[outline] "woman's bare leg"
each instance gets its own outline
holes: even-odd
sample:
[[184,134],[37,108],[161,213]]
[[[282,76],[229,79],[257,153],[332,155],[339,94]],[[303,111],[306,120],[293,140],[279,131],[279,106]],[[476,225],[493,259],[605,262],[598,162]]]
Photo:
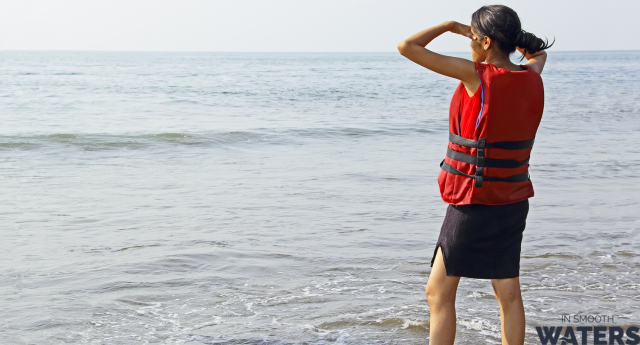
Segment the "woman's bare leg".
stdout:
[[491,281],[496,297],[500,304],[502,345],[523,345],[525,333],[525,317],[519,282],[519,277],[506,279],[492,279]]
[[447,276],[443,259],[441,248],[439,247],[437,251],[432,270],[425,290],[430,310],[430,322],[429,345],[450,345],[454,344],[456,328],[455,298],[458,284],[460,277]]

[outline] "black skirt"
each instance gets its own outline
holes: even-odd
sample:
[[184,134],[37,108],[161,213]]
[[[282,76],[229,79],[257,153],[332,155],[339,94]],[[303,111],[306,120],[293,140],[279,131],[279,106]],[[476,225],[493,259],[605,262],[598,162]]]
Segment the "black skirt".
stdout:
[[487,279],[501,279],[518,277],[522,237],[529,208],[528,200],[505,205],[487,205],[475,204],[455,206],[449,204],[431,263],[433,265],[438,247],[442,248],[444,262],[447,276],[454,276]]

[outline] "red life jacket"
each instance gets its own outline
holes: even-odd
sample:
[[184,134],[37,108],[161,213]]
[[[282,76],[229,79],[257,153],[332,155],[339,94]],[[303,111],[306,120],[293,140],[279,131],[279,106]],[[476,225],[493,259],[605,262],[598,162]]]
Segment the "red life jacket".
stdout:
[[[446,202],[454,205],[473,204],[502,205],[524,200],[534,195],[533,188],[528,174],[529,158],[534,139],[542,116],[544,103],[544,93],[542,80],[539,74],[530,68],[524,66],[525,70],[513,72],[490,64],[476,63],[476,69],[482,85],[473,97],[479,97],[478,106],[466,106],[461,109],[461,103],[469,98],[465,87],[461,82],[452,97],[449,118],[449,143],[446,157],[441,164],[442,169],[438,178],[442,199]],[[473,102],[466,101],[464,105],[473,105]]]

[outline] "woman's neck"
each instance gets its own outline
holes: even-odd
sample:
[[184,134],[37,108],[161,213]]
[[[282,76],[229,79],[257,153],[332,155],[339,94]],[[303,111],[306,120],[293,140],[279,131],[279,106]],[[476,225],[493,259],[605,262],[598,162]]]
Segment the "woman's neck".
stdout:
[[492,64],[499,68],[503,68],[512,71],[519,71],[523,69],[517,65],[513,64],[509,58],[509,55],[504,53],[498,54],[493,54],[493,52],[489,52],[485,60],[485,64]]

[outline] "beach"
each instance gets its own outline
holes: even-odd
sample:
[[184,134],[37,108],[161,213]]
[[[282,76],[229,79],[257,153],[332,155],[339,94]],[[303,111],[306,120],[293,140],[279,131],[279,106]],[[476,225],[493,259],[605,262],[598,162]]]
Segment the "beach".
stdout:
[[[441,200],[436,180],[447,145],[449,103],[457,82],[412,64],[397,53],[203,53],[37,52],[1,51],[0,56],[0,159],[2,238],[0,242],[0,336],[5,343],[212,344],[426,344],[430,314],[423,289],[431,269],[429,265],[447,205]],[[526,344],[539,342],[535,326],[561,326],[562,315],[616,315],[610,324],[623,327],[640,324],[640,277],[640,174],[640,51],[551,52],[542,75],[545,86],[545,111],[532,152],[530,172],[534,190],[522,246],[520,278],[527,322]],[[500,344],[499,307],[488,280],[462,279],[457,293],[458,344]]]

